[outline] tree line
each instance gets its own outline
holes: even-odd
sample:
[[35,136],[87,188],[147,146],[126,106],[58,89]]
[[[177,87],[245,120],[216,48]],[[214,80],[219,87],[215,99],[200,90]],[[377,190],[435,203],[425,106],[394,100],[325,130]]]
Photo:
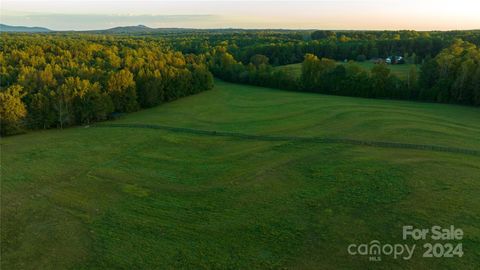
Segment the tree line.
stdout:
[[269,58],[264,55],[258,54],[251,57],[248,64],[243,64],[232,56],[225,47],[217,47],[211,51],[209,64],[212,71],[217,77],[234,82],[292,90],[314,92],[328,94],[372,98],[383,98],[413,100],[480,106],[480,50],[478,46],[466,41],[456,40],[452,45],[444,49],[433,58],[426,58],[424,63],[419,70],[413,65],[409,71],[407,78],[402,80],[393,74],[386,64],[377,64],[369,72],[352,61],[345,64],[339,64],[335,60],[327,58],[320,58],[313,54],[306,54],[302,63],[302,71],[299,79],[283,70],[273,68],[269,63]]
[[15,134],[30,129],[40,129],[69,126],[100,121],[113,117],[118,113],[132,112],[142,108],[150,107],[209,89],[213,88],[213,78],[207,66],[205,55],[184,54],[172,50],[156,41],[136,38],[90,35],[38,35],[2,34],[0,46],[0,101],[1,135]]

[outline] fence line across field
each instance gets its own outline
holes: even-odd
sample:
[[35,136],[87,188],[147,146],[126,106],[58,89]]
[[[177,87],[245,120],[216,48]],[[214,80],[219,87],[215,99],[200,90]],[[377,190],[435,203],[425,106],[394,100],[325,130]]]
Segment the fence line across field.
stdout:
[[248,134],[235,132],[218,131],[187,128],[147,124],[100,124],[93,127],[108,128],[139,128],[164,130],[174,132],[193,134],[214,136],[229,137],[253,140],[272,141],[288,141],[307,142],[330,143],[334,143],[355,145],[379,147],[392,148],[398,148],[420,150],[425,150],[443,152],[457,153],[480,156],[480,150],[460,148],[435,145],[417,144],[393,142],[360,140],[344,138],[313,137],[291,136],[259,135]]

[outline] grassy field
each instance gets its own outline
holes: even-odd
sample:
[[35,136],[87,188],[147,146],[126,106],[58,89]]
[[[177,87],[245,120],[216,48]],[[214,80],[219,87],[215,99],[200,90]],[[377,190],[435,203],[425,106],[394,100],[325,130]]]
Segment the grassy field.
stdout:
[[[83,127],[35,132],[1,139],[1,237],[1,269],[285,269],[476,269],[480,260],[480,156],[430,151],[297,141],[274,141],[144,128],[108,127],[101,123],[104,127]],[[480,109],[471,107],[329,96],[289,92],[218,82],[213,90],[129,115],[111,123],[160,125],[203,130],[274,136],[315,136],[436,145],[480,150]],[[422,258],[424,241],[402,240],[403,225],[425,228],[454,225],[464,231],[463,258]],[[383,243],[399,243],[418,244],[412,260],[395,259],[384,255],[381,262],[370,262],[367,256],[351,256],[346,251],[350,244],[368,243],[375,239]]]
[[[412,66],[416,66],[415,65],[407,64],[403,64],[401,65],[387,65],[390,69],[392,74],[396,75],[398,78],[402,79],[406,79],[410,70]],[[281,66],[276,67],[276,68],[284,70],[292,74],[297,77],[301,77],[301,63],[296,63],[298,64],[293,64]],[[375,65],[375,64],[369,61],[364,61],[366,62],[356,62],[359,66],[366,70],[371,70]],[[345,64],[342,62],[337,62],[340,64]],[[417,65],[417,71],[419,71],[418,68],[419,68]]]

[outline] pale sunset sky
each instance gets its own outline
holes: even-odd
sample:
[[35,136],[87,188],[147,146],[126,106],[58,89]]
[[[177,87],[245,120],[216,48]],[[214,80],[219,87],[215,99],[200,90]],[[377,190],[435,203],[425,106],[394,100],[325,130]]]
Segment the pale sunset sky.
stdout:
[[73,0],[54,1],[36,0],[1,0],[0,5],[0,23],[14,25],[46,27],[55,30],[89,30],[141,24],[151,27],[225,28],[273,28],[296,29],[368,30],[389,30],[402,29],[427,30],[480,29],[480,0],[329,0],[307,1],[171,1],[151,0],[147,1]]

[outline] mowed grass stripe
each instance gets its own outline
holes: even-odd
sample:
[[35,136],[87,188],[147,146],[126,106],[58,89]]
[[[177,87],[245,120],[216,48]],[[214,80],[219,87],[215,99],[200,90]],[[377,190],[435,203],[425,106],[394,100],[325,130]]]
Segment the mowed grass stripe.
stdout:
[[159,125],[143,124],[101,124],[94,127],[115,128],[133,128],[156,129],[182,133],[214,136],[231,137],[235,138],[268,141],[294,141],[307,142],[330,143],[337,143],[358,145],[378,147],[411,149],[421,150],[445,152],[466,154],[480,156],[480,150],[449,147],[436,145],[418,144],[392,142],[359,140],[346,138],[307,137],[295,136],[284,136],[262,135],[257,135],[234,132],[217,131],[194,129]]

